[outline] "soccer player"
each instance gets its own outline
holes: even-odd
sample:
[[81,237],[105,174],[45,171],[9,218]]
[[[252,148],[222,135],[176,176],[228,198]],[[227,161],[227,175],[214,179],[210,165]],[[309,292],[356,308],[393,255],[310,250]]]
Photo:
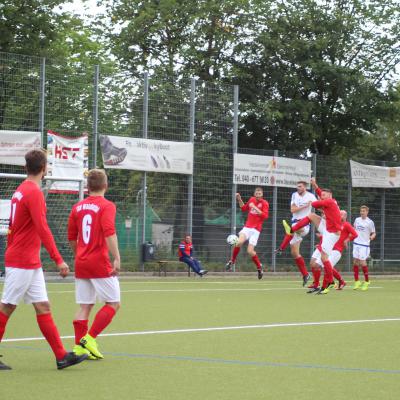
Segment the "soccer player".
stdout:
[[[6,276],[0,306],[0,343],[4,334],[7,322],[19,303],[22,301],[32,304],[35,310],[39,328],[49,344],[56,358],[57,369],[62,369],[81,362],[86,359],[87,355],[76,355],[72,352],[67,352],[62,344],[58,330],[52,318],[40,257],[40,248],[42,243],[55,263],[62,278],[69,274],[69,267],[63,260],[57,248],[46,218],[46,206],[44,196],[40,189],[41,182],[47,171],[47,160],[46,153],[40,149],[30,150],[25,156],[27,177],[18,187],[12,197],[8,239],[5,255]],[[11,369],[4,364],[0,364],[0,369]]]
[[[324,268],[324,280],[319,294],[327,294],[329,291],[329,286],[333,284],[333,270],[329,258],[333,248],[340,236],[341,230],[341,217],[339,208],[336,201],[332,196],[332,191],[329,189],[320,189],[313,177],[311,183],[317,195],[321,199],[311,203],[311,206],[315,208],[320,208],[324,211],[326,222],[326,229],[322,232],[321,254],[321,258]],[[285,243],[291,240],[295,232],[310,224],[314,220],[315,214],[311,213],[310,215],[304,218],[291,227],[286,221],[283,221],[286,234],[284,241]]]
[[259,259],[255,250],[264,220],[268,218],[269,208],[269,203],[263,199],[263,189],[260,187],[255,187],[254,196],[249,199],[247,203],[244,203],[239,192],[235,194],[240,207],[243,212],[248,212],[248,216],[245,225],[239,233],[239,240],[233,249],[231,259],[227,262],[226,267],[227,270],[231,270],[234,266],[238,255],[243,244],[248,241],[247,251],[257,268],[258,274],[258,279],[262,279],[263,275],[263,267]]
[[[335,267],[340,260],[343,252],[344,248],[347,248],[349,242],[354,240],[358,235],[357,233],[349,222],[347,222],[347,213],[345,210],[341,210],[342,230],[339,239],[334,246],[331,255],[329,256],[329,260],[333,268],[333,274],[334,278],[338,280],[338,285],[337,290],[342,290],[346,285],[346,283],[342,277],[340,273]],[[312,257],[313,267],[319,266],[322,267],[321,254],[321,244],[319,244]],[[314,282],[310,289],[307,293],[312,293],[318,290],[319,282],[319,277],[318,280],[314,280]]]
[[[303,181],[299,181],[297,184],[297,191],[292,194],[290,208],[292,215],[291,225],[293,225],[311,213],[311,202],[316,201],[316,197],[311,192],[307,191],[307,183]],[[308,273],[304,258],[300,255],[300,246],[303,239],[310,232],[310,223],[294,234],[290,242],[291,254],[303,278],[303,286],[306,285],[310,278],[310,274]],[[278,247],[277,252],[283,251]]]
[[[367,260],[370,254],[370,242],[376,238],[376,234],[374,222],[368,217],[369,209],[366,205],[360,206],[360,217],[356,218],[354,222],[354,227],[358,234],[358,237],[353,246],[353,254],[354,262],[353,269],[355,282],[353,289],[356,290],[360,289],[364,291],[367,291],[370,283],[368,273],[368,268],[366,260]],[[362,285],[359,279],[359,267],[361,267],[363,271],[365,280]]]
[[208,271],[203,269],[201,265],[200,261],[194,258],[193,254],[194,248],[193,250],[192,238],[190,235],[186,235],[184,240],[179,245],[178,251],[179,261],[186,263],[195,273],[202,277],[204,275],[208,273]]
[[[74,350],[75,354],[86,354],[91,359],[100,359],[104,358],[99,350],[96,340],[97,336],[109,325],[120,307],[120,288],[117,276],[120,270],[120,257],[115,226],[116,209],[115,204],[108,200],[104,196],[108,186],[107,177],[103,170],[94,169],[89,171],[87,179],[87,185],[89,192],[88,197],[74,205],[70,214],[68,225],[68,238],[75,257],[75,278],[76,300],[79,307],[73,322],[75,337],[75,345]],[[87,326],[91,310],[96,302],[96,298],[105,303],[103,307],[98,311],[90,328]],[[109,254],[110,252],[113,259],[111,262]]]

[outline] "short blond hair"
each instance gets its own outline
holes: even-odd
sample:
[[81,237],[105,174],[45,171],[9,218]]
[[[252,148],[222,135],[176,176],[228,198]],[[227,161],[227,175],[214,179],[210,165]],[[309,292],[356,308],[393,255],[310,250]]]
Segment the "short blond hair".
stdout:
[[87,185],[89,192],[97,192],[103,190],[107,188],[108,180],[107,176],[104,170],[100,169],[93,169],[88,172],[87,181]]
[[369,207],[365,205],[362,205],[360,208],[360,210],[365,209],[367,211],[369,211]]

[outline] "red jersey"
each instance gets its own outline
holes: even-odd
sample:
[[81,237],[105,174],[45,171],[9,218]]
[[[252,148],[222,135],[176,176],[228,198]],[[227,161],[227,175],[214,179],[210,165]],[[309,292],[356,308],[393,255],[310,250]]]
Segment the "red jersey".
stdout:
[[[333,248],[333,250],[336,250],[342,253],[344,249],[344,243],[347,238],[351,241],[353,241],[358,235],[358,234],[353,227],[349,222],[345,221],[342,226],[342,230],[339,239],[336,243]],[[351,234],[351,239],[350,237]]]
[[178,254],[179,258],[184,257],[192,257],[193,247],[192,243],[187,243],[186,241],[182,241],[179,246],[178,250]]
[[[313,208],[322,208],[324,212],[326,221],[326,230],[331,233],[341,231],[342,224],[341,219],[340,210],[335,199],[331,198],[323,200],[318,200],[311,203]],[[316,194],[320,197],[322,192],[320,188],[316,188]]]
[[77,241],[77,246],[75,258],[75,274],[76,278],[85,279],[106,278],[111,276],[112,268],[106,241],[106,237],[112,236],[116,233],[115,226],[116,208],[115,204],[101,196],[90,196],[74,205],[69,217],[68,228],[68,241]]
[[34,181],[26,180],[19,185],[12,197],[11,204],[11,211],[9,231],[5,256],[5,266],[26,269],[36,269],[41,267],[40,252],[42,242],[51,257],[57,265],[61,264],[63,260],[56,246],[54,239],[47,222],[46,215],[46,205],[44,196],[39,187]]
[[[248,211],[248,216],[246,222],[244,226],[248,228],[253,228],[261,232],[264,220],[268,218],[269,208],[269,204],[266,200],[262,199],[258,200],[254,197],[251,197],[248,202],[241,207],[241,210],[244,212]],[[263,213],[259,214],[254,210],[249,208],[249,204],[252,203]]]

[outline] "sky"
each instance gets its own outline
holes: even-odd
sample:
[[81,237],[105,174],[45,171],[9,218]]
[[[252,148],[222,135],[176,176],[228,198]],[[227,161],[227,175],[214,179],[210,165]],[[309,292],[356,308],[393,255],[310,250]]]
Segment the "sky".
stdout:
[[85,0],[87,1],[79,0],[74,0],[72,1],[74,2],[63,5],[62,10],[67,11],[84,16],[86,15],[89,16],[93,16],[105,9],[102,7],[98,7],[97,4],[97,0]]

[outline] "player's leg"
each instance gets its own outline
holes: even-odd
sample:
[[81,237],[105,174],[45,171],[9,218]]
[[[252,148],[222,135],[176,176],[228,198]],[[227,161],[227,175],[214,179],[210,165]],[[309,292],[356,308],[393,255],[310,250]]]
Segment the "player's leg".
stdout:
[[199,270],[200,277],[201,276],[202,276],[208,273],[208,271],[203,268],[200,261],[194,258],[193,261],[193,262],[195,265]]
[[339,238],[339,234],[333,233],[324,230],[321,246],[322,249],[321,254],[321,258],[324,268],[324,278],[320,293],[321,294],[325,294],[329,292],[329,287],[333,282],[333,268],[329,258],[332,252],[334,246]]
[[249,239],[249,229],[245,227],[240,231],[239,235],[239,239],[237,244],[233,247],[232,254],[230,259],[226,264],[225,266],[228,271],[233,269],[234,266],[236,262],[236,260],[241,248],[245,242]]
[[310,279],[310,275],[307,270],[306,264],[304,259],[300,253],[300,246],[304,236],[306,236],[309,231],[309,225],[301,230],[298,234],[294,235],[290,243],[291,254],[298,268],[298,269],[302,276],[303,280],[303,286],[305,286]]
[[346,282],[344,280],[342,276],[336,267],[336,266],[340,260],[342,255],[339,251],[335,250],[333,250],[329,258],[329,262],[330,261],[333,268],[333,275],[336,280],[338,280],[338,283],[337,290],[341,290],[346,286]]
[[105,304],[97,313],[87,335],[86,335],[81,339],[80,344],[92,353],[96,358],[104,358],[98,348],[96,340],[97,336],[111,323],[120,306],[120,289],[119,282],[117,277],[111,277],[107,278],[93,279],[90,280],[95,288],[96,294],[100,301],[104,302]]
[[86,335],[88,331],[88,327],[89,317],[92,309],[94,305],[94,299],[92,304],[79,304],[79,308],[76,313],[74,318],[73,323],[75,338],[75,345],[73,349],[73,352],[78,355],[87,354],[89,359],[98,359],[95,357],[86,349],[80,345],[80,340]]
[[360,289],[361,285],[361,283],[359,279],[359,271],[361,263],[360,256],[361,258],[361,246],[354,244],[353,249],[353,260],[354,258],[353,264],[354,284],[353,289],[356,290]]
[[182,257],[181,256],[180,261],[183,262],[191,268],[196,274],[201,275],[200,269],[198,265],[189,257]]
[[370,252],[370,248],[368,247],[363,247],[362,250],[362,255],[360,265],[362,269],[364,276],[364,282],[362,285],[361,290],[364,291],[368,290],[370,283],[369,276],[369,272],[367,262]]
[[313,283],[307,288],[311,289],[306,293],[313,293],[319,290],[319,285],[320,281],[322,264],[320,251],[316,248],[311,257],[310,266],[313,276]]
[[250,232],[249,243],[247,249],[247,251],[253,262],[256,266],[258,274],[258,279],[262,279],[263,275],[263,267],[261,263],[255,250],[256,245],[257,245],[260,232],[254,229],[253,229],[251,233]]

